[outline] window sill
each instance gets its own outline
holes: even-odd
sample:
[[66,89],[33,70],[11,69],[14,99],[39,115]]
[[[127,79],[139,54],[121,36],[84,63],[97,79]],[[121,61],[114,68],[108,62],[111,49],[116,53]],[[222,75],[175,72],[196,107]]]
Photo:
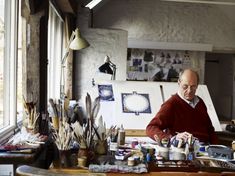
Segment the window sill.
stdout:
[[0,131],[0,144],[7,142],[9,138],[13,135],[14,135],[16,127],[14,126],[9,126],[5,128],[2,128]]

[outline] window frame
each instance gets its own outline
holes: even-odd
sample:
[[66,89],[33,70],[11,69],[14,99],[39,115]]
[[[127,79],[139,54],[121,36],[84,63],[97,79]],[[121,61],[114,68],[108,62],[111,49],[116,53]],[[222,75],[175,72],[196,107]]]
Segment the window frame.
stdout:
[[48,79],[47,89],[48,91],[48,99],[52,98],[53,99],[59,99],[60,97],[60,84],[61,74],[60,76],[61,70],[61,63],[62,55],[64,48],[63,49],[64,43],[64,36],[63,38],[64,32],[64,20],[62,15],[54,3],[50,0],[49,3],[49,8],[48,29],[48,75],[47,73]]
[[0,130],[0,142],[4,140],[12,134],[14,129],[16,128],[17,122],[17,67],[18,45],[18,1],[16,0],[5,0],[4,24],[4,32],[5,30],[4,37],[4,73],[3,71],[4,77],[4,82],[3,93],[4,105],[3,103],[4,108],[3,117],[4,125]]

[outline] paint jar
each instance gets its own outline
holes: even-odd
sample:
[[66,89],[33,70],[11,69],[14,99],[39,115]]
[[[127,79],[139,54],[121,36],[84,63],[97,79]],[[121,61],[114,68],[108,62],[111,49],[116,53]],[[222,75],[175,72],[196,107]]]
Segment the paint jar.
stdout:
[[129,157],[128,160],[127,164],[129,165],[127,166],[134,166],[135,165],[135,161],[133,157]]
[[162,159],[167,160],[169,160],[169,148],[160,146],[157,146],[158,154],[158,155],[162,157]]
[[86,166],[87,158],[85,157],[80,157],[82,158],[78,158],[78,165],[82,167],[85,167]]
[[172,145],[171,154],[172,160],[185,160],[186,157],[184,152],[184,148],[173,147]]

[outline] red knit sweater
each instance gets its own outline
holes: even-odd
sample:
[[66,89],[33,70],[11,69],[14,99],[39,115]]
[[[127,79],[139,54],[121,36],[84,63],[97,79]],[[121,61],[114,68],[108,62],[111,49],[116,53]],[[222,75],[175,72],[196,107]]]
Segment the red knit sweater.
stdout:
[[196,137],[202,142],[208,142],[212,144],[217,144],[218,140],[213,127],[209,116],[207,112],[207,109],[202,99],[199,96],[199,101],[194,109],[186,102],[180,98],[178,94],[175,94],[169,99],[164,103],[162,105],[159,111],[153,119],[151,120],[146,129],[146,133],[150,138],[154,139],[153,135],[157,134],[160,139],[165,138],[169,138],[177,134],[175,132],[188,132],[192,134]]

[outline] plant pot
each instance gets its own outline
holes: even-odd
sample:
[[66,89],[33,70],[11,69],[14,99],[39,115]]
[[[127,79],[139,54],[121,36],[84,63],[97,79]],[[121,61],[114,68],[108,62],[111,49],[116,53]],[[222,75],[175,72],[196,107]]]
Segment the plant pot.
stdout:
[[80,148],[78,152],[78,159],[81,158],[86,159],[86,166],[90,166],[89,165],[94,159],[94,155],[95,157],[94,152],[95,151],[85,148]]
[[68,168],[72,166],[71,161],[71,151],[69,150],[59,150],[59,155],[58,159],[54,162],[54,166],[57,168]]
[[96,140],[95,150],[96,154],[101,155],[103,155],[107,154],[108,148],[107,140],[98,140],[97,142]]

